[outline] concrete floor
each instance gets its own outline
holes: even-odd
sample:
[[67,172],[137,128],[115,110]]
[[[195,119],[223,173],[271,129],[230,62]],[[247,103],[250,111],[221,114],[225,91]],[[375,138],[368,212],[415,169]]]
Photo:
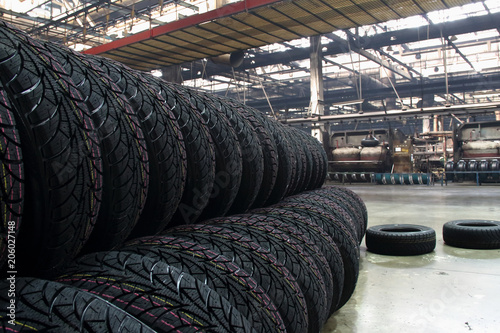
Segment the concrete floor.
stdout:
[[356,290],[347,304],[332,316],[322,329],[321,333],[363,333],[388,332],[412,333],[417,332],[434,333],[478,332],[483,333],[500,332],[500,250],[475,250],[455,248],[444,244],[442,236],[442,225],[448,221],[460,219],[483,219],[500,220],[500,184],[486,184],[479,186],[473,184],[451,184],[447,186],[403,185],[380,185],[362,184],[344,185],[361,196],[367,206],[369,218],[368,226],[398,223],[419,224],[435,228],[438,243],[434,252],[424,255],[408,257],[384,256],[367,252],[365,242],[361,244],[360,274]]

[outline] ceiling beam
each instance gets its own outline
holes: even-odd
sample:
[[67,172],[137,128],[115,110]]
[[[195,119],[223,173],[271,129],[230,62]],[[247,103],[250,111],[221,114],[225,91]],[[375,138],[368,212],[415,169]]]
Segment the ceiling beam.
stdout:
[[[441,38],[441,33],[448,36],[457,35],[492,29],[497,29],[500,25],[500,12],[494,14],[468,18],[450,22],[405,29],[361,37],[359,41],[361,47],[366,50],[373,49],[379,49],[386,46],[391,46],[437,38]],[[277,63],[277,62],[284,63],[301,60],[308,59],[309,55],[309,48],[297,48],[290,50],[268,54],[256,54],[251,58],[246,58],[243,63],[239,68],[244,69],[260,67]],[[338,45],[334,42],[323,45],[323,55],[334,55],[349,52],[345,45]]]
[[407,72],[402,70],[391,64],[388,61],[381,59],[375,55],[369,52],[364,49],[360,48],[356,45],[358,43],[352,43],[353,39],[351,38],[346,40],[334,34],[327,34],[326,36],[331,39],[335,42],[339,43],[343,43],[348,49],[353,51],[374,62],[386,68],[408,80],[412,81],[413,79],[412,75]]

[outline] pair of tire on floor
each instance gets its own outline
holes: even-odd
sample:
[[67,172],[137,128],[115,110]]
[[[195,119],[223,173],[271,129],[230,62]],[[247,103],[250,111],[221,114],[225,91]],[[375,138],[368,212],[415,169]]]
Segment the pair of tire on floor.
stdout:
[[[393,224],[391,225],[380,225],[371,227],[367,229],[366,238],[366,244],[368,251],[380,254],[389,255],[418,255],[428,253],[433,251],[436,245],[436,234],[434,229],[425,226],[408,224]],[[457,247],[472,249],[496,249],[500,248],[500,221],[486,220],[458,220],[448,222],[443,225],[443,239],[446,245]]]
[[[148,332],[152,329],[159,332],[193,332],[199,329],[208,332],[298,332],[318,332],[328,317],[348,301],[355,287],[359,270],[359,246],[366,230],[367,220],[366,208],[360,198],[351,191],[340,187],[329,187],[289,197],[273,206],[253,210],[249,213],[208,220],[202,224],[176,227],[164,235],[145,237],[130,241],[117,251],[95,253],[80,257],[56,282],[26,278],[18,279],[17,328],[28,327],[60,329],[66,331]],[[9,285],[3,284],[0,297],[5,298]],[[2,324],[7,327],[8,311],[2,314]]]

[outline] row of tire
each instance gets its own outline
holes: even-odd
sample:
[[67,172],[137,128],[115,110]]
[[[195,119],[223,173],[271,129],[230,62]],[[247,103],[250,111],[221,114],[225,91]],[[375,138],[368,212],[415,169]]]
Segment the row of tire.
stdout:
[[[109,59],[81,54],[53,43],[37,41],[0,20],[0,83],[1,213],[0,262],[9,261],[20,273],[50,278],[79,254],[116,248],[129,238],[156,234],[166,228],[230,214],[235,214],[276,203],[285,197],[322,186],[326,176],[327,166],[326,154],[319,141],[302,131],[285,126],[238,102],[209,95],[135,71]],[[8,247],[8,237],[15,237],[15,263],[12,258],[14,249]]]
[[[367,212],[363,201],[353,192],[345,188],[332,186],[291,196],[272,206],[252,210],[248,213],[210,219],[202,223],[175,227],[160,235],[143,237],[129,241],[117,250],[87,254],[79,258],[60,276],[52,281],[32,278],[18,278],[16,287],[4,281],[0,289],[1,302],[6,305],[0,308],[0,321],[4,328],[19,331],[32,329],[67,332],[79,331],[96,332],[257,332],[267,333],[274,332],[317,333],[330,315],[346,303],[354,291],[359,271],[359,246],[367,228]],[[15,309],[9,318],[8,288],[18,288]],[[10,325],[13,316],[15,325]]]
[[446,180],[474,180],[478,181],[493,180],[500,180],[500,161],[497,159],[493,159],[489,160],[460,160],[456,163],[452,161],[447,162],[445,166],[446,176]]

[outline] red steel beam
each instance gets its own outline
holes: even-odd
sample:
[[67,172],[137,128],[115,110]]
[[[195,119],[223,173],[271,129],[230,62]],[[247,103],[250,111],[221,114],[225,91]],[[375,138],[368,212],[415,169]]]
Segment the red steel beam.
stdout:
[[248,11],[260,7],[280,2],[283,0],[244,0],[239,2],[226,5],[217,9],[200,14],[193,15],[186,18],[165,24],[133,35],[85,50],[83,53],[88,54],[100,54],[132,44],[143,41],[181,29],[197,25],[202,23]]

